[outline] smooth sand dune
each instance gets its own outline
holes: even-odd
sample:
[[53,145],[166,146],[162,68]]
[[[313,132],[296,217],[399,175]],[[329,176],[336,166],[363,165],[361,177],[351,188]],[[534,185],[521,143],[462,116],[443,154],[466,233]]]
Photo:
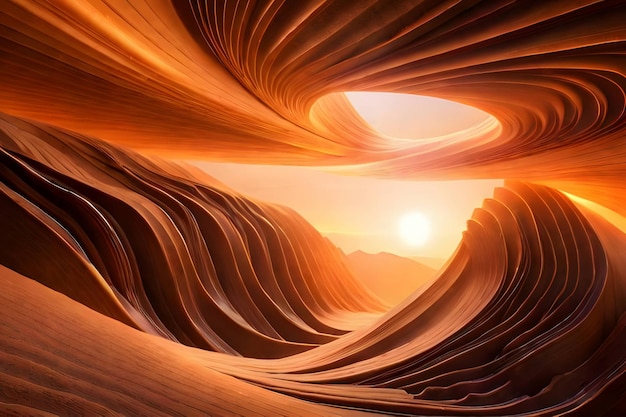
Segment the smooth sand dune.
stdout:
[[[7,0],[0,4],[0,413],[12,415],[338,415],[365,412],[428,415],[626,415],[626,235],[607,218],[568,198],[561,190],[625,216],[626,174],[626,2],[557,0],[552,2],[371,0],[355,2],[104,0],[73,1]],[[352,274],[341,252],[291,209],[247,198],[205,174],[171,162],[169,158],[342,167],[344,173],[408,179],[505,178],[507,183],[476,209],[456,251],[432,279],[391,309]],[[424,95],[453,100],[482,109],[493,117],[465,131],[413,141],[387,137],[371,129],[349,104],[344,91],[382,91]]]
[[0,412],[7,415],[156,415],[217,415],[221,416],[252,415],[305,415],[332,416],[360,414],[354,411],[325,406],[299,400],[251,385],[210,369],[206,362],[201,362],[193,358],[193,349],[130,328],[4,267],[0,266],[3,289],[0,296],[0,309],[3,319],[0,325],[1,354],[2,360]]

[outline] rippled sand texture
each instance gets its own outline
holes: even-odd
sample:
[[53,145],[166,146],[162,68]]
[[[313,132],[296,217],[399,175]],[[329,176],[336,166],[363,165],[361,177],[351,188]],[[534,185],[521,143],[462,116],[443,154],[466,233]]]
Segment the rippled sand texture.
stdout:
[[[529,414],[626,415],[626,229],[624,197],[626,193],[626,3],[474,1],[235,2],[7,0],[0,4],[0,375],[0,410],[3,414],[248,415],[345,415],[363,411],[428,415],[492,415]],[[431,282],[390,310],[349,273],[342,253],[292,210],[246,198],[199,171],[169,161],[163,157],[216,159],[247,162],[345,166],[347,172],[416,179],[508,178],[474,213],[455,253]],[[488,111],[493,117],[475,128],[442,137],[410,142],[380,135],[363,122],[340,93],[352,90],[404,92],[453,99]],[[614,210],[610,219],[565,196],[562,190]]]

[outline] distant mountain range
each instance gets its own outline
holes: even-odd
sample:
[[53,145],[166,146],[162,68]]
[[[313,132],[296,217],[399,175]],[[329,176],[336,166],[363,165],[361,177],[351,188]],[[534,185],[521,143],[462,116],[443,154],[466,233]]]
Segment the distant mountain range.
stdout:
[[[433,258],[407,258],[384,252],[372,254],[358,250],[345,256],[346,263],[351,271],[368,289],[390,305],[395,305],[401,302],[435,275],[438,270],[430,265],[442,264],[442,262]],[[417,261],[422,259],[423,262]]]

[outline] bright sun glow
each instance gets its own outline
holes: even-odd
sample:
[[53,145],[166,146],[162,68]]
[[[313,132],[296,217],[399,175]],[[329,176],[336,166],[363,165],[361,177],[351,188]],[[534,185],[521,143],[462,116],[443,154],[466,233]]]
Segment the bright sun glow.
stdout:
[[400,236],[408,245],[417,247],[423,245],[427,242],[430,235],[430,222],[428,218],[419,212],[412,212],[406,214],[400,218],[398,225],[398,232]]

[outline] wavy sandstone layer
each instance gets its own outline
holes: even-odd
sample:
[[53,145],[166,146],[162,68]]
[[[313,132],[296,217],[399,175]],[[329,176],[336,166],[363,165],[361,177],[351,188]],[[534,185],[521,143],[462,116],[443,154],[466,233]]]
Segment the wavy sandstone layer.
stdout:
[[[277,415],[344,415],[360,411],[428,415],[575,414],[626,415],[626,248],[624,194],[626,190],[626,3],[619,1],[553,1],[540,4],[511,1],[216,1],[9,1],[0,5],[0,335],[0,411],[10,414]],[[477,208],[454,255],[431,282],[390,310],[350,274],[339,251],[291,209],[248,199],[206,175],[161,158],[172,156],[255,162],[345,166],[345,172],[409,178],[508,178],[507,184]],[[494,116],[483,124],[455,134],[411,142],[382,136],[360,119],[341,92],[354,90],[387,91],[438,96],[478,107]],[[617,212],[610,218],[571,200],[562,190]]]

